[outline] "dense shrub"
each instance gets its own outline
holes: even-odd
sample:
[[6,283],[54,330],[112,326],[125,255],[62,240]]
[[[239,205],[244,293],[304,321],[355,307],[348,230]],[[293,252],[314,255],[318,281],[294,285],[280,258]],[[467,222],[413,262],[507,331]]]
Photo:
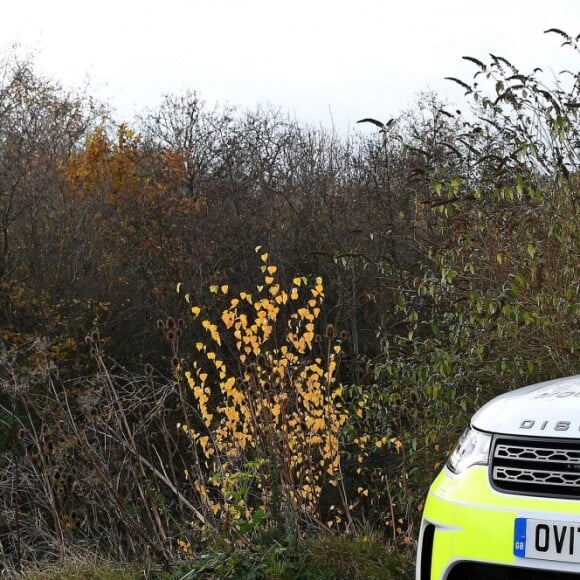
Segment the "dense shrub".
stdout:
[[[115,123],[106,109],[35,74],[31,64],[6,60],[0,87],[0,497],[0,560],[8,570],[35,559],[63,560],[74,550],[89,550],[117,560],[149,559],[164,564],[212,547],[218,555],[258,549],[273,538],[284,548],[311,534],[353,530],[361,519],[403,553],[412,549],[426,489],[474,409],[496,394],[530,382],[578,372],[580,280],[578,170],[579,76],[564,72],[550,80],[539,69],[524,74],[503,57],[491,56],[488,63],[469,56],[477,71],[472,82],[452,79],[466,91],[466,112],[450,111],[433,95],[423,95],[414,107],[370,137],[343,138],[302,126],[269,109],[240,114],[234,109],[209,109],[193,92],[167,99],[133,128]],[[551,31],[576,51],[576,40],[560,31]],[[262,262],[257,270],[255,248],[261,246]]]

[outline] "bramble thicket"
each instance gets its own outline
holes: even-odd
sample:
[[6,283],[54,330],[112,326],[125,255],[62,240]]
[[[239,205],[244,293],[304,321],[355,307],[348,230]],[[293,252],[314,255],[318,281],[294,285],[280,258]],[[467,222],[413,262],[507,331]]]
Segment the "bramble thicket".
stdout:
[[[281,547],[312,536],[373,530],[396,552],[412,554],[425,493],[474,409],[498,393],[529,383],[579,372],[580,327],[579,174],[580,136],[580,72],[521,71],[504,57],[467,58],[474,67],[473,79],[449,79],[463,92],[461,111],[426,93],[390,124],[374,121],[376,133],[345,137],[303,125],[271,109],[209,108],[194,91],[171,97],[131,122],[117,122],[105,106],[39,75],[31,62],[9,55],[1,62],[0,101],[0,566],[13,572],[32,562],[53,561],[88,552],[123,562],[151,561],[162,566],[212,550],[255,550],[275,542]],[[577,39],[557,29],[547,32],[567,50],[578,51]]]

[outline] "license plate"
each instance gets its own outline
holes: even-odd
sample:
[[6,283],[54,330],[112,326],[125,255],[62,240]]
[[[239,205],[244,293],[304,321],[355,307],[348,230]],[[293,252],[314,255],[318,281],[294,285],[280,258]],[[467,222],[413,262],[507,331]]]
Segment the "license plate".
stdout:
[[515,522],[514,545],[514,554],[520,557],[569,562],[580,562],[580,522],[549,521],[525,518],[517,518]]

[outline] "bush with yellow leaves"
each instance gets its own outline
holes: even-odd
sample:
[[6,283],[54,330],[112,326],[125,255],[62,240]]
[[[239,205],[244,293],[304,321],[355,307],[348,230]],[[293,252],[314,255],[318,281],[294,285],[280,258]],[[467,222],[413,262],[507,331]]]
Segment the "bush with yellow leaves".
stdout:
[[[294,525],[304,523],[331,526],[342,517],[339,509],[321,519],[320,501],[324,490],[328,485],[338,487],[340,496],[345,498],[341,484],[340,433],[347,419],[347,411],[342,402],[342,388],[336,379],[337,359],[341,353],[340,341],[328,332],[323,356],[314,356],[314,346],[324,342],[315,329],[324,297],[323,280],[317,277],[312,285],[305,277],[295,277],[289,291],[277,284],[277,267],[269,262],[268,253],[261,256],[263,281],[254,294],[243,292],[230,299],[218,323],[205,318],[200,307],[191,307],[192,314],[206,332],[207,340],[197,342],[198,359],[186,373],[187,382],[195,400],[199,418],[178,425],[195,444],[197,460],[187,474],[192,480],[208,520],[220,524],[222,530],[233,530],[238,536],[257,527],[265,518],[277,526],[289,521]],[[226,297],[230,290],[225,286],[211,286],[210,291]]]

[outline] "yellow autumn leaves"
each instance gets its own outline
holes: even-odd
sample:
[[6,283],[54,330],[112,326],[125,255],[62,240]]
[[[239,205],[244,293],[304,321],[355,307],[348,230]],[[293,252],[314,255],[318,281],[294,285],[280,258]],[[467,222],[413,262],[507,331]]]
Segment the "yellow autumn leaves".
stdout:
[[[270,513],[283,506],[301,517],[317,517],[323,483],[337,484],[340,476],[340,447],[339,434],[347,419],[347,413],[341,401],[342,389],[336,382],[337,359],[341,350],[338,340],[328,347],[326,358],[312,356],[312,351],[324,290],[322,279],[317,277],[312,285],[305,277],[295,277],[289,290],[283,289],[276,279],[278,268],[269,262],[269,254],[261,253],[263,282],[257,286],[255,293],[241,292],[231,299],[216,323],[204,317],[201,307],[193,306],[191,311],[208,338],[196,344],[198,359],[186,376],[203,427],[183,429],[196,445],[203,472],[209,473],[205,481],[196,481],[196,488],[202,501],[209,502],[209,509],[216,517],[227,518],[230,524],[241,526],[259,510]],[[225,296],[230,292],[227,285],[211,286],[210,291]],[[221,352],[226,344],[228,355]],[[273,497],[280,498],[274,506]]]

